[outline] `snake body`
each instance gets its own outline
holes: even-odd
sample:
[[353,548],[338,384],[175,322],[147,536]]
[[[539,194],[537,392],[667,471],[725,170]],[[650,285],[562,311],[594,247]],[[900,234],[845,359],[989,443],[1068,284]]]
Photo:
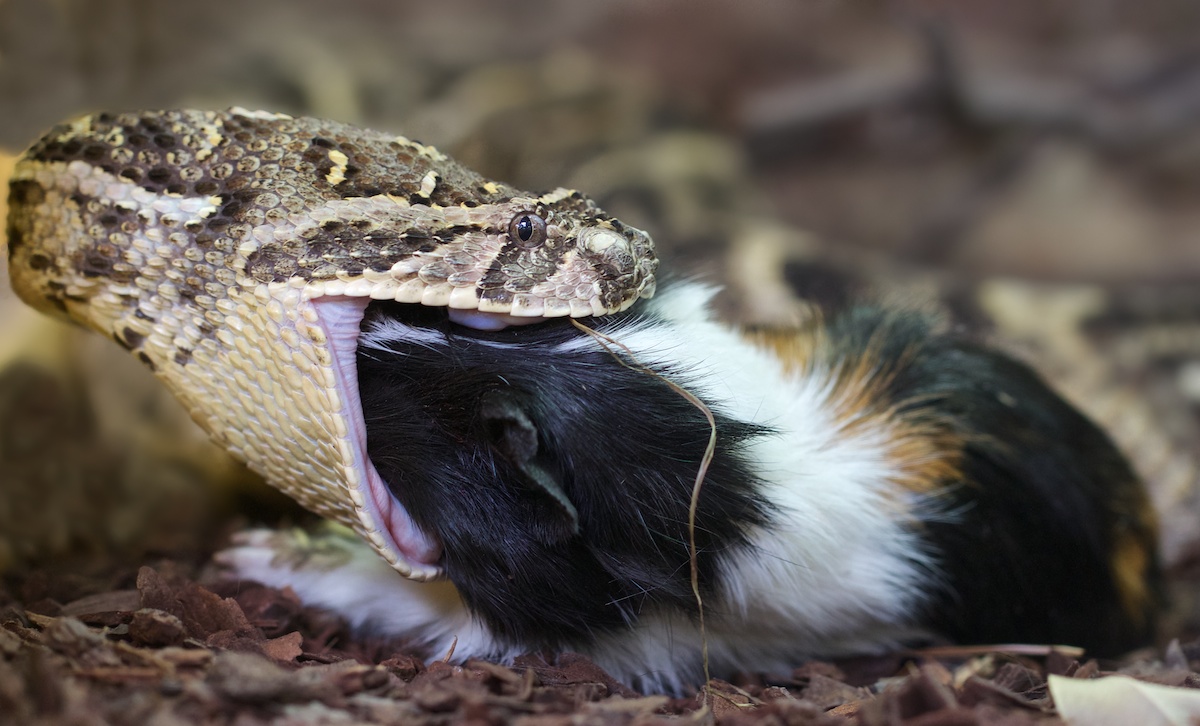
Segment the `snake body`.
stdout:
[[451,308],[454,318],[474,327],[493,328],[545,317],[599,315],[619,311],[654,291],[656,260],[648,235],[607,215],[580,192],[561,188],[539,196],[485,179],[431,147],[408,139],[316,119],[233,109],[223,112],[182,110],[90,115],[54,128],[25,152],[11,180],[9,229],[11,282],[22,299],[40,310],[62,314],[110,337],[153,369],[216,441],[309,509],[356,529],[399,573],[418,580],[438,576],[439,544],[421,533],[387,491],[367,456],[354,360],[360,322],[371,299]]

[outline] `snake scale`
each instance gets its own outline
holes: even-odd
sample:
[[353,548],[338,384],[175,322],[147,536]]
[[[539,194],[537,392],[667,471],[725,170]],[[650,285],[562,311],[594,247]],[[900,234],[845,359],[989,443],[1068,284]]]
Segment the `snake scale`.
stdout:
[[331,122],[234,108],[225,112],[167,111],[92,115],[55,127],[25,153],[12,176],[8,228],[12,282],[19,297],[40,310],[65,315],[114,339],[158,374],[212,438],[307,508],[356,529],[399,573],[418,580],[438,576],[438,545],[421,534],[391,498],[366,454],[354,361],[360,322],[371,299],[451,308],[453,318],[473,327],[496,328],[546,317],[599,315],[619,311],[654,292],[657,260],[649,236],[609,216],[579,192],[562,188],[537,196],[483,178],[431,147],[403,138]]

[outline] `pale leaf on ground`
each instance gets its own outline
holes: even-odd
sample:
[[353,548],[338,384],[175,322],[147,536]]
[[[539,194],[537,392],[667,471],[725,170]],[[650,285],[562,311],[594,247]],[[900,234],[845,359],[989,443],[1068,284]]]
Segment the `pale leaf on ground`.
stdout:
[[1059,714],[1068,725],[1075,726],[1127,726],[1131,724],[1142,726],[1185,726],[1200,723],[1200,690],[1165,686],[1147,683],[1122,676],[1113,676],[1090,680],[1051,675],[1048,679],[1049,689]]

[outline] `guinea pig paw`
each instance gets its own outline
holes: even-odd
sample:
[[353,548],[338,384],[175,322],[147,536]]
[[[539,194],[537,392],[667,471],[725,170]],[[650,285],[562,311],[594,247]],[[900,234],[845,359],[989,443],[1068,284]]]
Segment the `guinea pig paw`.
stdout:
[[353,627],[366,627],[378,633],[407,638],[417,645],[426,645],[430,654],[444,655],[457,642],[455,652],[460,659],[475,657],[511,658],[524,650],[500,645],[489,629],[470,615],[451,582],[419,582],[405,579],[349,530],[331,524],[312,531],[255,529],[238,533],[232,540],[232,546],[216,554],[214,559],[230,578],[254,581],[279,589],[290,588],[305,605],[325,608],[343,616]]
[[[286,586],[287,574],[293,569],[285,564],[287,557],[281,553],[286,553],[290,548],[281,542],[289,537],[284,533],[266,529],[255,529],[237,533],[231,539],[231,546],[214,554],[212,559],[218,568],[218,572],[224,577],[237,580],[249,580],[280,588]],[[278,541],[282,546],[277,550],[273,543]]]
[[213,559],[219,567],[232,577],[257,581],[271,586],[282,587],[288,585],[300,575],[335,571],[348,565],[366,546],[347,530],[326,525],[311,533],[299,528],[279,530],[255,529],[239,532],[232,537],[232,546],[215,554]]

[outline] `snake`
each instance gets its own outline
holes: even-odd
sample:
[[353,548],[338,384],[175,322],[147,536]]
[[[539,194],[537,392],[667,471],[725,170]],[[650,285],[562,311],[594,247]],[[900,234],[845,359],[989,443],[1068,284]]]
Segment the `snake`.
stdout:
[[11,283],[18,296],[33,307],[96,330],[130,351],[162,380],[210,437],[274,486],[319,515],[352,528],[402,576],[421,581],[440,577],[439,544],[421,532],[390,494],[368,457],[354,361],[361,321],[372,299],[444,308],[453,322],[487,331],[561,316],[575,318],[616,313],[655,293],[657,259],[651,237],[606,213],[579,190],[559,188],[537,195],[480,176],[433,147],[414,140],[327,120],[234,108],[222,111],[166,110],[92,114],[56,126],[31,146],[18,161],[11,180],[7,229]]

